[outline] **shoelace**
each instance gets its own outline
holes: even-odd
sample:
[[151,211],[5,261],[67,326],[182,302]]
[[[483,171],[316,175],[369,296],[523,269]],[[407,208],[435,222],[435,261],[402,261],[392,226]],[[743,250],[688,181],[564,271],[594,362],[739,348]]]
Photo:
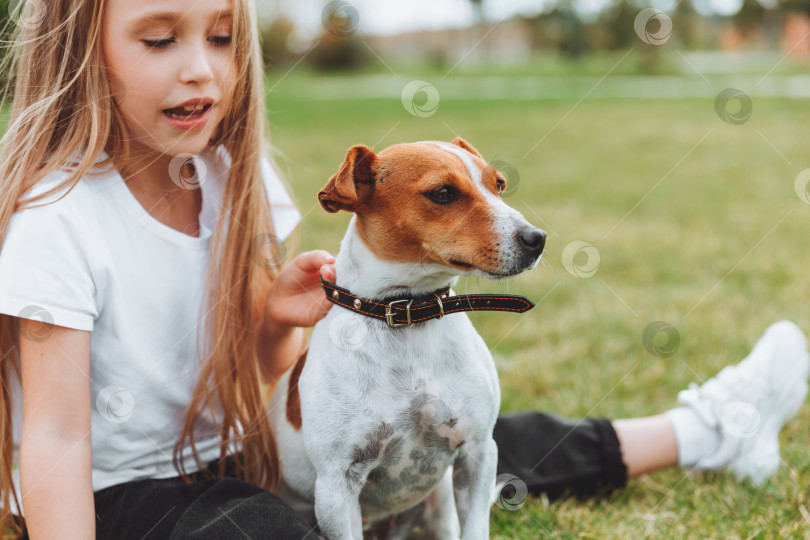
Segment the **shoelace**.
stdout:
[[748,378],[743,375],[747,372],[740,369],[738,365],[725,367],[714,377],[701,386],[693,382],[689,384],[688,390],[680,396],[682,402],[691,406],[706,424],[712,426],[718,426],[720,412],[715,407],[728,404],[734,396],[751,397],[757,407],[760,401],[770,395],[773,391],[770,381],[766,378]]

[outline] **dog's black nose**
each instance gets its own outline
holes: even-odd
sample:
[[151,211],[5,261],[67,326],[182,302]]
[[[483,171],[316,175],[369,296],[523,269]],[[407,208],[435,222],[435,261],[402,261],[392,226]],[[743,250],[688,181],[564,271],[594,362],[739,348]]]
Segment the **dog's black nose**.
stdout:
[[527,253],[533,257],[538,257],[542,252],[544,248],[546,238],[546,234],[543,230],[532,227],[526,227],[518,231],[517,235],[519,244]]

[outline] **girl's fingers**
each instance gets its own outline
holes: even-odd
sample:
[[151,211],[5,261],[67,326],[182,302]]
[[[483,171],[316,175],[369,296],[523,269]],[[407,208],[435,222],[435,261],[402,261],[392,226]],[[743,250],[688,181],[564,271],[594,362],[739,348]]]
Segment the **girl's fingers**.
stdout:
[[336,280],[336,273],[335,268],[333,264],[326,264],[320,267],[320,274],[326,281],[335,282]]
[[318,320],[319,320],[326,316],[326,315],[331,308],[333,304],[327,300],[324,300],[324,304],[322,305],[320,318],[319,316]]
[[315,250],[313,251],[303,253],[297,257],[298,267],[305,272],[316,272],[322,266],[326,264],[331,264],[335,262],[335,258],[329,252],[322,250]]

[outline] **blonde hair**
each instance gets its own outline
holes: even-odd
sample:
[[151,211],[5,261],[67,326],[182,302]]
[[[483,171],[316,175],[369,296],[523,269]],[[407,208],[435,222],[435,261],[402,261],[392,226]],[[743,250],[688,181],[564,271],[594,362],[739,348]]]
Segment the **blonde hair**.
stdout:
[[[267,389],[262,386],[254,342],[254,328],[260,317],[278,264],[257,264],[267,258],[257,252],[260,238],[275,238],[260,166],[264,148],[265,119],[262,62],[258,44],[255,9],[251,0],[234,0],[232,49],[237,67],[236,98],[211,140],[211,149],[222,145],[231,156],[231,164],[223,196],[221,213],[212,238],[204,308],[209,314],[205,331],[211,348],[198,352],[203,360],[199,381],[185,412],[184,425],[172,455],[176,470],[189,482],[181,450],[190,443],[197,467],[205,468],[197,452],[193,427],[205,410],[222,417],[219,476],[225,475],[225,458],[233,441],[243,442],[242,453],[234,456],[236,476],[271,491],[278,487],[279,471],[275,442],[265,410]],[[101,32],[105,0],[47,0],[27,0],[13,30],[10,53],[3,58],[2,71],[8,78],[3,95],[3,105],[13,86],[14,94],[9,126],[0,143],[0,251],[14,212],[66,187],[71,190],[94,166],[104,150],[109,156],[100,166],[126,161],[130,150],[123,121],[114,101],[101,50]],[[22,529],[9,519],[11,497],[22,507],[12,481],[13,442],[11,390],[8,383],[11,369],[21,378],[16,364],[19,360],[19,330],[15,316],[0,315],[0,382],[3,409],[0,413],[0,488],[2,492],[1,531],[10,525],[18,536]],[[21,202],[23,195],[43,178],[58,169],[70,171],[69,177],[50,191]],[[83,154],[80,161],[70,159]]]

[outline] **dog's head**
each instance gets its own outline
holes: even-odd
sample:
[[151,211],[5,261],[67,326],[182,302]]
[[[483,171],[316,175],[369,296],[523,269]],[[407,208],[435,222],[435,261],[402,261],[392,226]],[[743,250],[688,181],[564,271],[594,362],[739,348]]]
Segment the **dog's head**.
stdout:
[[317,195],[320,203],[327,212],[348,211],[357,214],[356,228],[360,237],[376,256],[385,261],[442,265],[459,275],[475,275],[488,278],[497,278],[516,274],[537,264],[545,244],[545,232],[530,225],[518,211],[508,206],[500,196],[507,186],[504,176],[484,160],[478,151],[460,137],[451,143],[431,141],[393,145],[378,154],[364,145],[351,147],[340,169]]

